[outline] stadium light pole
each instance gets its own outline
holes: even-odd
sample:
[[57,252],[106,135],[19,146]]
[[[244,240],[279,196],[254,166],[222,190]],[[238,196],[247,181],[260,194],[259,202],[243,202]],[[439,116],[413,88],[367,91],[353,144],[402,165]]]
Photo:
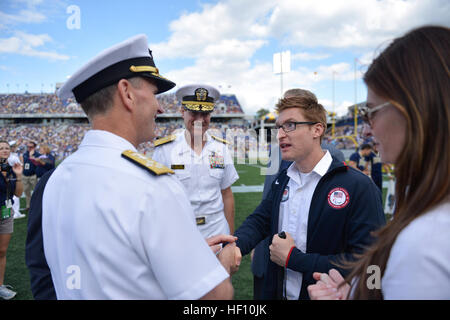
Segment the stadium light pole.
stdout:
[[357,127],[358,123],[357,115],[358,117],[357,100],[357,63],[359,62],[358,58],[355,58],[354,61],[354,84],[355,96],[354,115],[354,136],[356,140],[357,134]]
[[331,115],[332,125],[332,138],[336,137],[335,136],[335,97],[335,74],[337,74],[337,72],[333,70],[332,73],[332,111]]
[[275,74],[279,74],[280,76],[280,98],[282,97],[283,93],[283,74],[286,73],[290,72],[291,56],[289,49],[288,51],[280,52],[274,54],[273,57],[273,73]]

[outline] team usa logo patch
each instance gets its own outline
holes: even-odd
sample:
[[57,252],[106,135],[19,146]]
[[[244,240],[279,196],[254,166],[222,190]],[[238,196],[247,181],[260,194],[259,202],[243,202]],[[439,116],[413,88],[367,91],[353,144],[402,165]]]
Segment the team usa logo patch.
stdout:
[[350,200],[349,194],[347,190],[343,188],[338,187],[331,190],[328,195],[328,204],[332,207],[336,209],[340,209],[345,208],[348,204]]
[[289,198],[289,186],[286,186],[285,190],[283,192],[282,198],[281,202],[287,201]]

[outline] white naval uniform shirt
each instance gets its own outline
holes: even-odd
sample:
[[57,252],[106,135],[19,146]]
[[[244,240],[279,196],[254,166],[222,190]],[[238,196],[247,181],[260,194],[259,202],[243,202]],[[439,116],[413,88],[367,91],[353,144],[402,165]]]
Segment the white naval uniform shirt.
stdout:
[[[230,154],[226,144],[216,141],[208,134],[206,134],[206,143],[200,155],[196,154],[187,142],[185,136],[185,130],[177,134],[177,138],[172,142],[156,147],[152,159],[165,165],[173,170],[185,188],[196,217],[205,217],[206,224],[202,225],[198,225],[200,231],[205,238],[219,234],[230,234],[229,227],[224,215],[224,206],[221,191],[231,186],[239,177],[236,171]],[[217,165],[211,164],[213,161]]]
[[[289,179],[287,186],[283,194],[282,200],[280,204],[279,221],[279,232],[284,231],[288,232],[294,239],[296,247],[303,252],[306,252],[307,237],[308,219],[310,207],[314,191],[319,181],[326,173],[332,162],[332,158],[328,150],[326,153],[316,165],[310,173],[303,173],[298,170],[294,162],[290,166],[287,171]],[[285,274],[284,288],[287,300],[298,300],[302,283],[302,273],[287,268]]]
[[192,210],[183,187],[173,175],[156,176],[120,156],[124,150],[136,151],[132,144],[120,137],[106,131],[92,130],[87,132],[78,150],[59,165],[48,181],[43,196],[43,214],[42,221],[44,250],[58,299],[199,299],[229,276],[204,240],[196,227]]

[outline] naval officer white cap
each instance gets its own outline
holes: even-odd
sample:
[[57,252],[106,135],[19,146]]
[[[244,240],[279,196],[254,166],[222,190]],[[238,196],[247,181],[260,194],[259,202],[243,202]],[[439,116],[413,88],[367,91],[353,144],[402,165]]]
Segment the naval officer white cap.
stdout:
[[103,51],[72,75],[57,92],[59,98],[66,99],[74,96],[76,100],[80,103],[94,93],[121,80],[138,76],[148,78],[154,80],[160,94],[175,87],[175,83],[161,76],[155,65],[151,51],[148,46],[147,35],[141,34],[128,39]]
[[191,111],[204,112],[212,112],[214,108],[215,102],[220,98],[220,92],[215,88],[209,85],[203,84],[192,84],[181,87],[177,90],[176,95],[177,98],[185,108]]

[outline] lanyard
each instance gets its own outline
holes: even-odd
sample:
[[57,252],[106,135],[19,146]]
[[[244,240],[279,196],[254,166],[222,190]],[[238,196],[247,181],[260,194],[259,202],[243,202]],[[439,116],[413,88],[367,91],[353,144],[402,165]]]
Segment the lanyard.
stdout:
[[11,195],[11,190],[8,177],[5,177],[2,172],[1,175],[5,183],[6,189],[6,200],[5,205],[9,199]]

